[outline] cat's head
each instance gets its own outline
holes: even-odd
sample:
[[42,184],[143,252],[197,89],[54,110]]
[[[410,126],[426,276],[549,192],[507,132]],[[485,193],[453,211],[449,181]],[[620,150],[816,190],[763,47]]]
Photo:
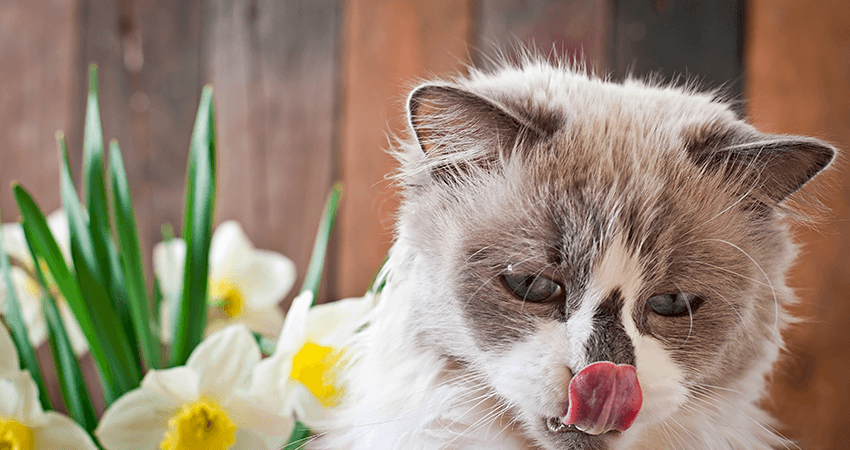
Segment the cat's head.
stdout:
[[[399,223],[399,238],[415,254],[417,287],[408,326],[418,344],[434,350],[480,375],[538,444],[546,448],[615,448],[639,435],[694,414],[719,389],[734,390],[755,401],[781,344],[779,333],[787,319],[784,307],[794,300],[784,278],[795,253],[783,217],[783,202],[832,161],[834,148],[810,138],[762,134],[737,118],[724,101],[683,88],[652,86],[633,80],[620,85],[544,63],[527,63],[444,83],[429,83],[416,88],[407,100],[413,139],[402,147],[400,179],[404,194]],[[570,378],[598,360],[635,366],[643,403],[632,428],[593,435],[557,426],[567,410]]]

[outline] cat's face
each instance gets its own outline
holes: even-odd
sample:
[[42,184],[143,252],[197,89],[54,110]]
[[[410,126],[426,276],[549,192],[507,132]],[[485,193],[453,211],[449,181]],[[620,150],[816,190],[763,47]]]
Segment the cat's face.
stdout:
[[[608,84],[579,75],[542,66],[479,76],[456,85],[425,85],[412,93],[409,118],[417,138],[416,149],[408,148],[401,178],[406,185],[399,236],[415,249],[419,263],[419,286],[409,326],[417,341],[480,374],[530,437],[546,449],[624,448],[641,434],[670,421],[698,419],[701,403],[710,402],[713,389],[735,389],[757,398],[765,375],[776,355],[785,314],[781,308],[793,299],[783,279],[794,253],[777,205],[829,163],[834,149],[815,140],[762,135],[740,121],[720,102],[678,90]],[[598,360],[635,366],[643,403],[632,428],[595,435],[559,425],[569,405],[568,387],[574,375]]]

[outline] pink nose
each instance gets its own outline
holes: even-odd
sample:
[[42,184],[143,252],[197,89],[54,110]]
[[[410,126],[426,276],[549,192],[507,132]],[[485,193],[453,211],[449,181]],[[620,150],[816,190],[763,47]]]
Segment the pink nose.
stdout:
[[633,423],[642,405],[642,394],[635,368],[629,364],[618,365],[608,362],[596,362],[579,371],[572,379],[569,385],[569,406],[566,413],[561,419],[564,424],[576,426],[580,430],[588,434],[597,435],[613,430],[626,431]]

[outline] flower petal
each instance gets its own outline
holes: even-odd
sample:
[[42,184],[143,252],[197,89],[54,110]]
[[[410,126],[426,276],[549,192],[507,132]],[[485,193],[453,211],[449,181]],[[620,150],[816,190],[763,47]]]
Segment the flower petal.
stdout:
[[126,393],[112,404],[105,412],[95,432],[98,439],[106,450],[158,449],[168,429],[168,421],[176,412],[180,405],[175,403],[171,399],[160,396],[157,392],[143,387]]
[[74,352],[77,356],[82,356],[89,350],[88,342],[76,318],[65,301],[59,302],[59,309],[60,315],[73,348]]
[[233,445],[228,450],[277,450],[281,447],[270,447],[263,438],[253,431],[239,428],[236,433],[236,439]]
[[242,273],[249,263],[253,246],[237,221],[226,221],[218,226],[212,238],[210,250],[210,278],[215,279],[235,280],[236,274]]
[[258,310],[245,310],[237,318],[225,318],[217,317],[211,320],[207,326],[206,333],[209,335],[230,325],[237,324],[243,324],[252,331],[268,336],[276,337],[280,332],[284,320],[284,316],[281,310],[275,304],[271,307]]
[[17,222],[2,224],[0,228],[1,237],[3,242],[4,248],[9,256],[18,259],[23,262],[31,264],[32,259],[26,242],[24,232],[21,224]]
[[278,304],[293,286],[296,278],[296,269],[294,263],[287,257],[279,253],[266,250],[254,250],[250,264],[240,278],[239,283],[242,289],[249,307],[255,309],[266,308]]
[[374,295],[369,294],[360,298],[350,298],[314,306],[309,312],[307,323],[307,339],[313,342],[335,346],[341,345],[359,329],[364,323],[367,313],[374,308]]
[[70,232],[66,214],[63,209],[60,208],[48,215],[47,220],[48,228],[56,241],[67,263],[71,263],[70,240]]
[[[256,399],[243,395],[235,395],[226,406],[229,416],[236,424],[240,430],[253,433],[264,442],[264,448],[279,449],[285,444],[294,426],[294,418],[290,415],[284,415],[261,406],[264,405]],[[240,439],[237,435],[237,445]]]
[[307,324],[308,314],[312,304],[314,294],[310,291],[305,291],[296,297],[293,301],[285,317],[284,324],[277,342],[276,351],[291,351],[299,349],[303,345],[307,332]]
[[159,281],[161,290],[165,300],[170,301],[178,300],[182,290],[183,276],[186,252],[186,243],[181,239],[175,238],[167,241],[158,243],[154,246],[152,259],[155,276]]
[[24,370],[21,370],[14,374],[8,374],[0,379],[0,415],[5,416],[10,416],[17,419],[27,426],[38,425],[38,421],[42,415],[42,409],[38,397],[38,389],[29,372]]
[[195,370],[199,376],[199,395],[206,395],[224,402],[229,398],[233,390],[238,387],[247,387],[250,381],[252,371],[261,358],[260,350],[253,336],[244,325],[239,324],[230,326],[204,339],[192,353],[185,366]]
[[141,387],[149,391],[154,393],[165,401],[169,402],[176,407],[186,402],[196,399],[199,395],[199,374],[191,368],[181,366],[163,370],[152,370],[147,373],[141,383]]
[[41,426],[33,430],[35,448],[42,449],[84,450],[96,450],[97,448],[87,432],[71,419],[53,411],[45,413],[45,423]]
[[5,326],[0,323],[0,378],[6,378],[17,373],[20,369],[19,365],[18,354],[16,348],[9,332]]

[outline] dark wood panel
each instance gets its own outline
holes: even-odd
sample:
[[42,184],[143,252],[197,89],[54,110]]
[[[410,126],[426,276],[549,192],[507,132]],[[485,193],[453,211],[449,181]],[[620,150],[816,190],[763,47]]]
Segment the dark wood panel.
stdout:
[[404,100],[415,79],[436,74],[451,74],[463,69],[467,53],[466,44],[471,28],[471,0],[429,1],[352,0],[347,3],[343,60],[345,71],[342,111],[341,172],[345,190],[340,219],[340,254],[338,264],[339,296],[363,295],[386,253],[392,240],[393,216],[397,206],[396,194],[384,177],[395,168],[395,161],[386,151],[388,144],[387,132],[404,133]]
[[795,233],[803,245],[802,257],[793,272],[792,284],[803,299],[797,311],[804,321],[786,334],[789,350],[775,376],[771,406],[783,422],[782,432],[798,440],[803,449],[847,449],[846,429],[850,429],[850,346],[847,339],[850,326],[850,265],[846,262],[850,251],[850,168],[847,164],[846,152],[850,147],[850,62],[847,56],[850,48],[850,4],[839,0],[815,3],[751,0],[746,86],[750,112],[754,123],[767,131],[813,135],[832,141],[845,153],[827,177],[809,188],[808,192],[821,198],[827,210],[814,212],[820,218],[814,224],[797,227]]
[[683,74],[689,81],[699,81],[703,86],[717,87],[724,86],[734,98],[739,98],[742,91],[743,37],[746,13],[744,0],[721,0],[709,2],[697,0],[661,0],[641,2],[622,0],[614,0],[614,26],[613,67],[616,76],[621,78],[630,73],[639,76],[656,74],[662,79],[670,80]]
[[480,0],[477,7],[475,35],[472,40],[477,48],[472,59],[480,66],[489,66],[488,60],[516,46],[535,47],[544,55],[583,59],[592,68],[605,71],[609,66],[610,31],[612,18],[610,0],[580,0],[567,2],[555,0]]

